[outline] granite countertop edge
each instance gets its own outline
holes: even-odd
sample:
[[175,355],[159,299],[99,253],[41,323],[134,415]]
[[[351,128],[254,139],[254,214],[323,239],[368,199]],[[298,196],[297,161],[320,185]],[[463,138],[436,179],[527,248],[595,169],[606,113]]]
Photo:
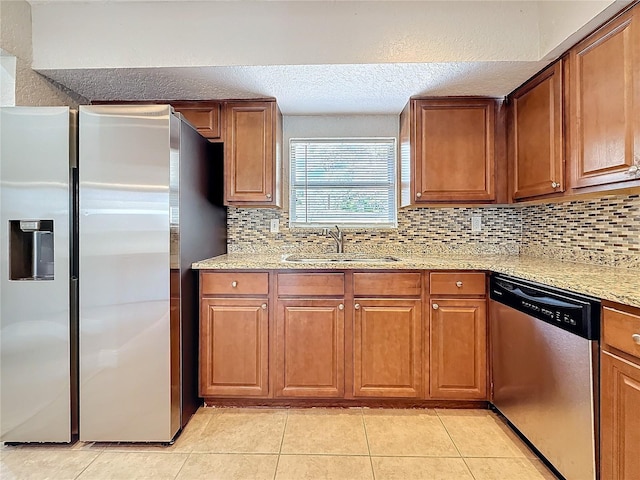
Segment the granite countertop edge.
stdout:
[[294,263],[285,261],[286,254],[241,254],[234,253],[219,256],[193,263],[192,268],[198,270],[384,270],[481,270],[504,274],[587,295],[594,297],[640,308],[640,275],[636,269],[605,266],[555,260],[551,258],[510,255],[391,255],[400,261],[390,263],[378,264],[369,264],[354,262],[347,265],[340,263]]

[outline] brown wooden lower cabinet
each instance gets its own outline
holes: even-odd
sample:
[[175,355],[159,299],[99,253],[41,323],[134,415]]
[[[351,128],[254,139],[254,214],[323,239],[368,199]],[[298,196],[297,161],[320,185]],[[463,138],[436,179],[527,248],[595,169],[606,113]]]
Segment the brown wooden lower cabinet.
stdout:
[[416,398],[421,396],[422,323],[422,302],[418,299],[390,299],[380,300],[356,299],[354,309],[354,379],[353,392],[355,397],[403,397]]
[[430,397],[434,399],[487,399],[487,338],[486,299],[441,299],[432,297],[430,308],[430,362]]
[[[268,271],[205,271],[201,273],[200,358],[200,396],[209,401],[291,404],[356,404],[428,402],[432,400],[476,403],[487,400],[487,369],[485,276],[483,272],[439,272],[431,274],[431,283],[423,271],[358,272]],[[439,308],[426,313],[428,289]]]
[[268,393],[268,311],[266,298],[255,299],[237,298],[219,298],[211,299],[203,298],[201,302],[200,331],[200,396],[215,396],[267,397]]
[[621,480],[640,479],[640,358],[637,365],[607,352],[602,352],[601,359],[601,480]]
[[340,398],[344,396],[344,300],[330,299],[293,299],[278,301],[276,319],[276,377],[275,396],[282,397]]

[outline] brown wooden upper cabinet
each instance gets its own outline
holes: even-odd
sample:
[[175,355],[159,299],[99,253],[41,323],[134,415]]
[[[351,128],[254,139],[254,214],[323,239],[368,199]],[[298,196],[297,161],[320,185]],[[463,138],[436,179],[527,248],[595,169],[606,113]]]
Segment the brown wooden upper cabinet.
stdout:
[[225,142],[224,155],[225,181],[225,206],[281,207],[281,160],[282,116],[274,99],[264,101],[234,101],[225,103],[223,113],[225,125],[224,138]]
[[509,110],[509,154],[512,176],[512,199],[517,200],[565,191],[564,170],[563,101],[563,65],[561,60],[544,70],[510,95]]
[[630,10],[585,39],[569,51],[570,93],[570,111],[569,124],[571,159],[571,187],[578,188],[632,181],[640,183],[640,9],[636,7]]
[[183,115],[196,129],[200,134],[209,140],[217,142],[222,140],[222,133],[221,116],[222,102],[198,101],[182,101],[176,102],[172,101],[171,103],[175,110]]
[[401,206],[424,203],[439,202],[492,202],[496,200],[496,143],[496,100],[488,98],[461,98],[447,98],[411,99],[401,114],[400,125],[401,159],[400,165],[401,191]]

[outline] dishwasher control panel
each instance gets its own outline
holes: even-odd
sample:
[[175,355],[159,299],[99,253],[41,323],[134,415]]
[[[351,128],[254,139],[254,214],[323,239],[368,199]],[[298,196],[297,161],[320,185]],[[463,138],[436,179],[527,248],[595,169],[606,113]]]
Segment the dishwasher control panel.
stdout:
[[572,292],[546,286],[520,279],[494,274],[490,281],[490,298],[496,301],[575,334],[591,340],[599,340],[599,333],[600,304],[599,300]]

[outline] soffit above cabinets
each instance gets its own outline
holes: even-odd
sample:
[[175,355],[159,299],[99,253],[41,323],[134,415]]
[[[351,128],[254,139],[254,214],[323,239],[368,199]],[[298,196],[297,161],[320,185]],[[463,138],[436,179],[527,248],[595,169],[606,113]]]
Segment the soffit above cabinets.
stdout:
[[470,95],[505,96],[581,37],[628,4],[629,0],[525,1],[228,1],[120,1],[80,2],[51,0],[31,1],[33,32],[33,69],[92,100],[201,99],[276,97],[284,114],[398,113],[411,95]]

